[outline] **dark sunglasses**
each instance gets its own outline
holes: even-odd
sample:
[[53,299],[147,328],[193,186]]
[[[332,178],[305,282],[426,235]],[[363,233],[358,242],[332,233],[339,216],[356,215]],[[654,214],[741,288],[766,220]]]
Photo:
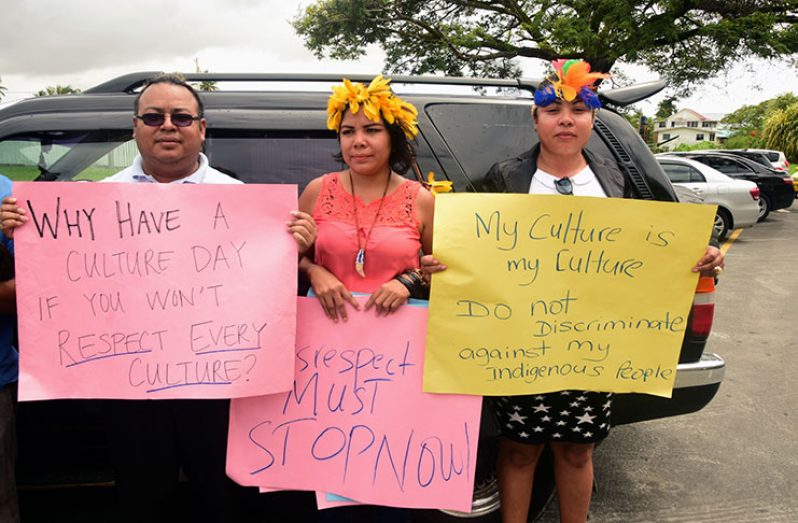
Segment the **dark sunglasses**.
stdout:
[[555,180],[555,187],[558,193],[565,195],[573,195],[573,185],[570,178],[562,178]]
[[193,122],[201,119],[201,116],[195,116],[185,113],[175,113],[171,114],[155,113],[146,113],[141,115],[136,115],[135,117],[143,122],[147,126],[157,127],[163,125],[168,115],[173,125],[177,127],[189,127]]

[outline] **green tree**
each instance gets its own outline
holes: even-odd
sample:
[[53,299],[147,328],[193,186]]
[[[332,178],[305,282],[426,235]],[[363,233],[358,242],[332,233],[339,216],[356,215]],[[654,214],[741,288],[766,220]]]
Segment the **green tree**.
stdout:
[[798,103],[798,97],[790,93],[786,93],[755,105],[746,105],[725,116],[722,121],[733,129],[733,134],[725,144],[725,148],[763,147],[765,143],[763,137],[763,128],[768,117],[778,111],[785,109],[793,104]]
[[744,133],[738,132],[727,138],[722,144],[724,149],[734,149],[757,148],[764,145],[761,141],[761,136],[753,133]]
[[[192,86],[199,91],[210,92],[218,91],[219,89],[216,81],[204,80],[204,81],[192,83]],[[208,69],[203,71],[198,71],[196,72],[208,73]]]
[[677,98],[673,96],[664,99],[658,104],[657,109],[656,115],[655,115],[658,120],[663,120],[674,114],[678,111],[676,107],[675,102]]
[[35,95],[37,97],[59,95],[64,95],[71,94],[80,93],[80,89],[67,85],[63,86],[59,84],[55,86],[49,86],[42,90],[38,91]]
[[208,92],[218,91],[217,82],[213,81],[206,81],[208,80],[200,82],[197,86],[197,90]]
[[731,63],[754,56],[764,58],[791,57],[798,53],[798,0],[384,0],[316,0],[294,19],[293,26],[314,54],[339,59],[355,59],[363,55],[368,44],[378,44],[386,51],[386,71],[419,74],[440,72],[456,76],[467,74],[507,77],[520,75],[516,56],[549,60],[560,57],[583,58],[591,62],[595,70],[608,71],[618,62],[645,64],[685,92],[689,83],[699,81],[729,67]]
[[716,149],[718,145],[713,142],[706,141],[702,141],[694,144],[680,144],[673,150],[678,152],[682,151],[703,150],[707,150]]
[[[199,82],[195,82],[191,84],[196,90],[208,92],[218,91],[218,87],[217,82],[208,80]],[[202,70],[200,67],[199,60],[196,56],[194,59],[196,73],[208,73],[208,69]]]
[[651,147],[653,147],[654,133],[654,122],[652,118],[645,116],[641,110],[633,107],[634,106],[629,106],[618,112],[627,119],[627,120],[633,128],[637,129],[638,133],[644,141]]
[[768,148],[782,151],[793,164],[798,160],[798,100],[796,102],[782,109],[777,110],[767,118],[764,125],[763,136],[764,142]]

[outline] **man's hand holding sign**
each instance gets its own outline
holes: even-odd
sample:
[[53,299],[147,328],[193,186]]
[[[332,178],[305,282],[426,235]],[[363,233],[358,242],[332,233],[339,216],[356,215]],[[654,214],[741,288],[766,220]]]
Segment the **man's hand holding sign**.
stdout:
[[128,184],[16,183],[14,192],[30,223],[17,231],[19,304],[22,347],[20,393],[22,399],[69,398],[164,398],[187,397],[224,398],[286,391],[291,384],[295,312],[296,256],[284,256],[297,250],[295,239],[285,232],[285,220],[296,207],[296,187],[288,186]]

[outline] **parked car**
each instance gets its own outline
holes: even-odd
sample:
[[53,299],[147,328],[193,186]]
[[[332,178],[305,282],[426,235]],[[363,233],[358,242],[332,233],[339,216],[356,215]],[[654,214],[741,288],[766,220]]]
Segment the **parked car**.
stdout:
[[[224,90],[225,81],[244,82],[324,82],[325,86],[340,82],[340,76],[323,75],[186,74],[188,81],[215,81],[222,90],[203,93],[208,123],[205,150],[211,164],[249,183],[294,183],[302,189],[311,178],[342,167],[333,157],[338,148],[335,134],[325,128],[327,92],[318,89]],[[59,181],[100,179],[128,165],[137,151],[130,131],[134,97],[151,72],[126,75],[75,95],[33,98],[0,109],[0,171],[16,180]],[[452,180],[455,191],[481,191],[486,173],[494,162],[515,156],[529,149],[536,137],[530,112],[536,81],[409,77],[393,77],[397,91],[419,109],[418,164],[421,173],[433,171],[438,179]],[[73,484],[111,485],[112,476],[106,455],[97,402],[72,400],[24,403],[19,406],[19,481],[22,487]],[[723,358],[704,350],[714,315],[712,278],[702,278],[687,327],[671,399],[641,394],[617,394],[611,420],[617,425],[696,412],[709,403],[717,392],[726,370]],[[658,82],[606,91],[602,95],[607,109],[598,111],[588,148],[593,154],[617,161],[631,181],[635,192],[644,199],[676,201],[673,187],[644,142],[627,120],[608,107],[637,102],[662,88],[665,83]],[[494,470],[498,432],[490,415],[483,415],[472,515],[427,511],[422,514],[427,521],[450,521],[465,518],[477,522],[498,521],[498,493]],[[498,96],[439,94],[402,93],[401,84],[453,84],[518,90],[523,94]],[[536,478],[530,520],[544,507],[553,489],[551,462],[544,459]],[[351,75],[352,81],[370,81],[365,75]]]
[[658,156],[657,160],[672,183],[676,186],[686,187],[694,191],[705,203],[718,205],[714,227],[719,239],[724,239],[730,229],[752,227],[756,224],[759,213],[759,189],[755,183],[745,180],[736,180],[700,162],[686,158],[663,156]]
[[777,170],[772,164],[768,156],[764,152],[745,149],[723,149],[715,152],[720,152],[746,158],[766,167]]
[[760,189],[760,196],[759,200],[760,212],[758,220],[763,221],[771,211],[790,207],[795,199],[795,192],[792,179],[779,172],[748,159],[723,152],[712,152],[688,151],[666,153],[671,156],[687,157],[700,162],[733,178],[754,181]]
[[744,149],[750,151],[762,152],[767,156],[773,168],[787,172],[789,172],[789,162],[783,152],[775,150],[763,149]]

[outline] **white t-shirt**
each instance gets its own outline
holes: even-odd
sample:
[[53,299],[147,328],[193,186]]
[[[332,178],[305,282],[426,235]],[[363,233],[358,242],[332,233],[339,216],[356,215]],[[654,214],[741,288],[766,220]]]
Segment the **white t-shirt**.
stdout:
[[[573,188],[573,194],[576,196],[606,197],[606,194],[589,165],[584,166],[586,167],[570,178]],[[530,185],[529,194],[560,194],[556,189],[555,182],[558,178],[538,168],[533,177]]]
[[[199,155],[199,166],[197,170],[189,176],[168,183],[184,184],[182,183],[195,184],[237,184],[244,183],[210,167],[207,157],[201,153]],[[159,183],[154,178],[144,172],[142,168],[142,157],[138,154],[133,161],[132,165],[113,175],[99,181],[101,182],[128,183]]]

